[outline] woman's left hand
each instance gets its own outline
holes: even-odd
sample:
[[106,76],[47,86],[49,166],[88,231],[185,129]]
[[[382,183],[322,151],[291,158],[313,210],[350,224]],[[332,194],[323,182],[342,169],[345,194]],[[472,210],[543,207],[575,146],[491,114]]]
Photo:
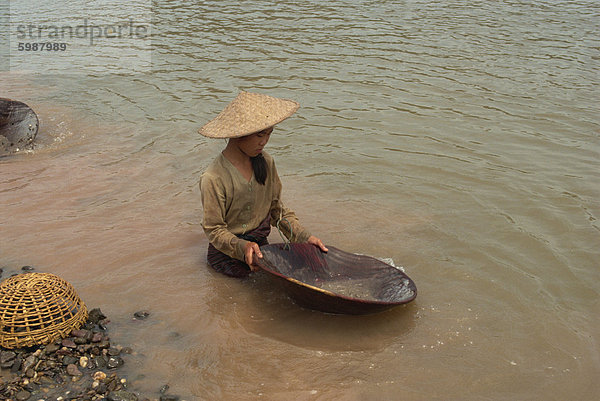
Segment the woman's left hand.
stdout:
[[307,242],[316,246],[320,248],[323,252],[327,252],[328,250],[324,245],[320,239],[312,235],[308,238]]

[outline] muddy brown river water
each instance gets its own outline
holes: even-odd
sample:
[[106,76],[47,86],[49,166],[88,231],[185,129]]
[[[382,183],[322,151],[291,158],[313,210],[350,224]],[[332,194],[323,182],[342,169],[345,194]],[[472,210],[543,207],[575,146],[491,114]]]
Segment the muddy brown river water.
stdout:
[[[135,350],[123,368],[133,388],[154,395],[164,383],[186,400],[594,400],[600,392],[600,228],[599,9],[596,1],[355,1],[334,2],[155,2],[151,10],[152,38],[151,67],[136,73],[109,73],[110,61],[93,65],[95,46],[80,58],[55,57],[42,64],[21,54],[0,72],[0,96],[24,101],[38,112],[41,124],[36,149],[0,159],[0,265],[16,269],[26,264],[71,281],[86,304],[101,308],[111,319],[111,337]],[[394,260],[415,282],[420,293],[414,302],[374,316],[334,316],[297,307],[261,273],[244,282],[218,275],[207,267],[198,182],[201,173],[225,143],[200,137],[195,131],[235,96],[240,88],[298,100],[302,107],[295,116],[278,126],[266,148],[275,158],[284,187],[284,200],[314,234],[340,249]],[[9,2],[12,18],[48,24],[55,17],[49,5],[36,4],[35,14],[21,2]],[[71,1],[71,21],[124,17],[126,5],[84,10]],[[97,46],[119,53],[118,41],[105,39]],[[134,311],[149,310],[148,320],[131,322]]]

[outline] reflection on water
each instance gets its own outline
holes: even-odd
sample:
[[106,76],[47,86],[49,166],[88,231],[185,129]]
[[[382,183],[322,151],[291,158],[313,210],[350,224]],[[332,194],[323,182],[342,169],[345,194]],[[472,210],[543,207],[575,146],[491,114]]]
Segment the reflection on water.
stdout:
[[[249,283],[238,283],[236,290],[253,288],[243,299],[224,291],[208,303],[210,309],[217,314],[237,316],[244,329],[258,336],[298,347],[324,351],[364,351],[368,349],[382,349],[399,334],[409,332],[414,327],[415,311],[414,306],[403,306],[385,313],[362,316],[364,317],[325,314],[301,308],[293,303],[278,286],[273,287],[273,281],[261,274]],[[221,311],[214,310],[213,305],[223,309],[222,299],[229,299],[233,302],[231,306]],[[343,333],[344,340],[340,341],[340,333]]]
[[[30,71],[1,72],[0,96],[23,100],[39,114],[41,123],[36,150],[0,160],[0,263],[8,271],[28,264],[71,281],[87,305],[100,308],[111,318],[111,338],[136,350],[124,366],[133,387],[154,396],[163,383],[185,399],[356,399],[595,399],[600,363],[598,340],[600,229],[598,85],[598,9],[593,1],[451,2],[410,1],[376,2],[365,0],[330,4],[315,2],[158,2],[153,9],[153,72],[135,75],[40,75]],[[261,274],[242,282],[215,274],[205,266],[206,240],[200,226],[199,175],[225,143],[197,136],[196,131],[243,88],[298,100],[303,108],[275,130],[269,144],[285,187],[284,199],[314,234],[344,250],[394,259],[416,283],[420,294],[413,303],[377,315],[357,317],[328,315],[299,308]],[[142,308],[151,311],[149,320],[132,322],[131,315]]]

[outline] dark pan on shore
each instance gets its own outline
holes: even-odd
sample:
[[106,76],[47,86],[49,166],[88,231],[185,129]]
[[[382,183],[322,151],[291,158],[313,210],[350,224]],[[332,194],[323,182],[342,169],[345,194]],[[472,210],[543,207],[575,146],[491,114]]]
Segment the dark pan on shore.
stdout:
[[35,112],[23,102],[4,98],[0,98],[0,156],[30,147],[33,143],[38,131],[39,121]]
[[291,243],[288,249],[282,244],[273,244],[260,247],[264,257],[258,261],[259,266],[282,284],[287,293],[300,305],[325,312],[344,314],[365,314],[379,312],[414,300],[418,292],[413,281],[399,269],[372,257],[349,253],[328,245],[329,252],[325,253],[313,245],[305,243]]

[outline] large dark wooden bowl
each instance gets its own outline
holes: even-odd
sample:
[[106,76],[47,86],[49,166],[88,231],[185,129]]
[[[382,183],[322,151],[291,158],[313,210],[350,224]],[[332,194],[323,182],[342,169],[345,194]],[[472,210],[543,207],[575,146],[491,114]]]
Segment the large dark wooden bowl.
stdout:
[[328,245],[329,251],[325,253],[315,246],[307,243],[291,243],[288,249],[282,244],[273,244],[260,247],[264,258],[259,259],[258,265],[281,283],[288,294],[299,304],[308,308],[331,313],[348,314],[365,314],[379,312],[414,300],[418,292],[413,281],[399,269],[372,257],[349,253]]
[[23,102],[4,98],[0,98],[0,156],[30,147],[33,143],[38,131],[39,124],[39,120],[35,112]]

